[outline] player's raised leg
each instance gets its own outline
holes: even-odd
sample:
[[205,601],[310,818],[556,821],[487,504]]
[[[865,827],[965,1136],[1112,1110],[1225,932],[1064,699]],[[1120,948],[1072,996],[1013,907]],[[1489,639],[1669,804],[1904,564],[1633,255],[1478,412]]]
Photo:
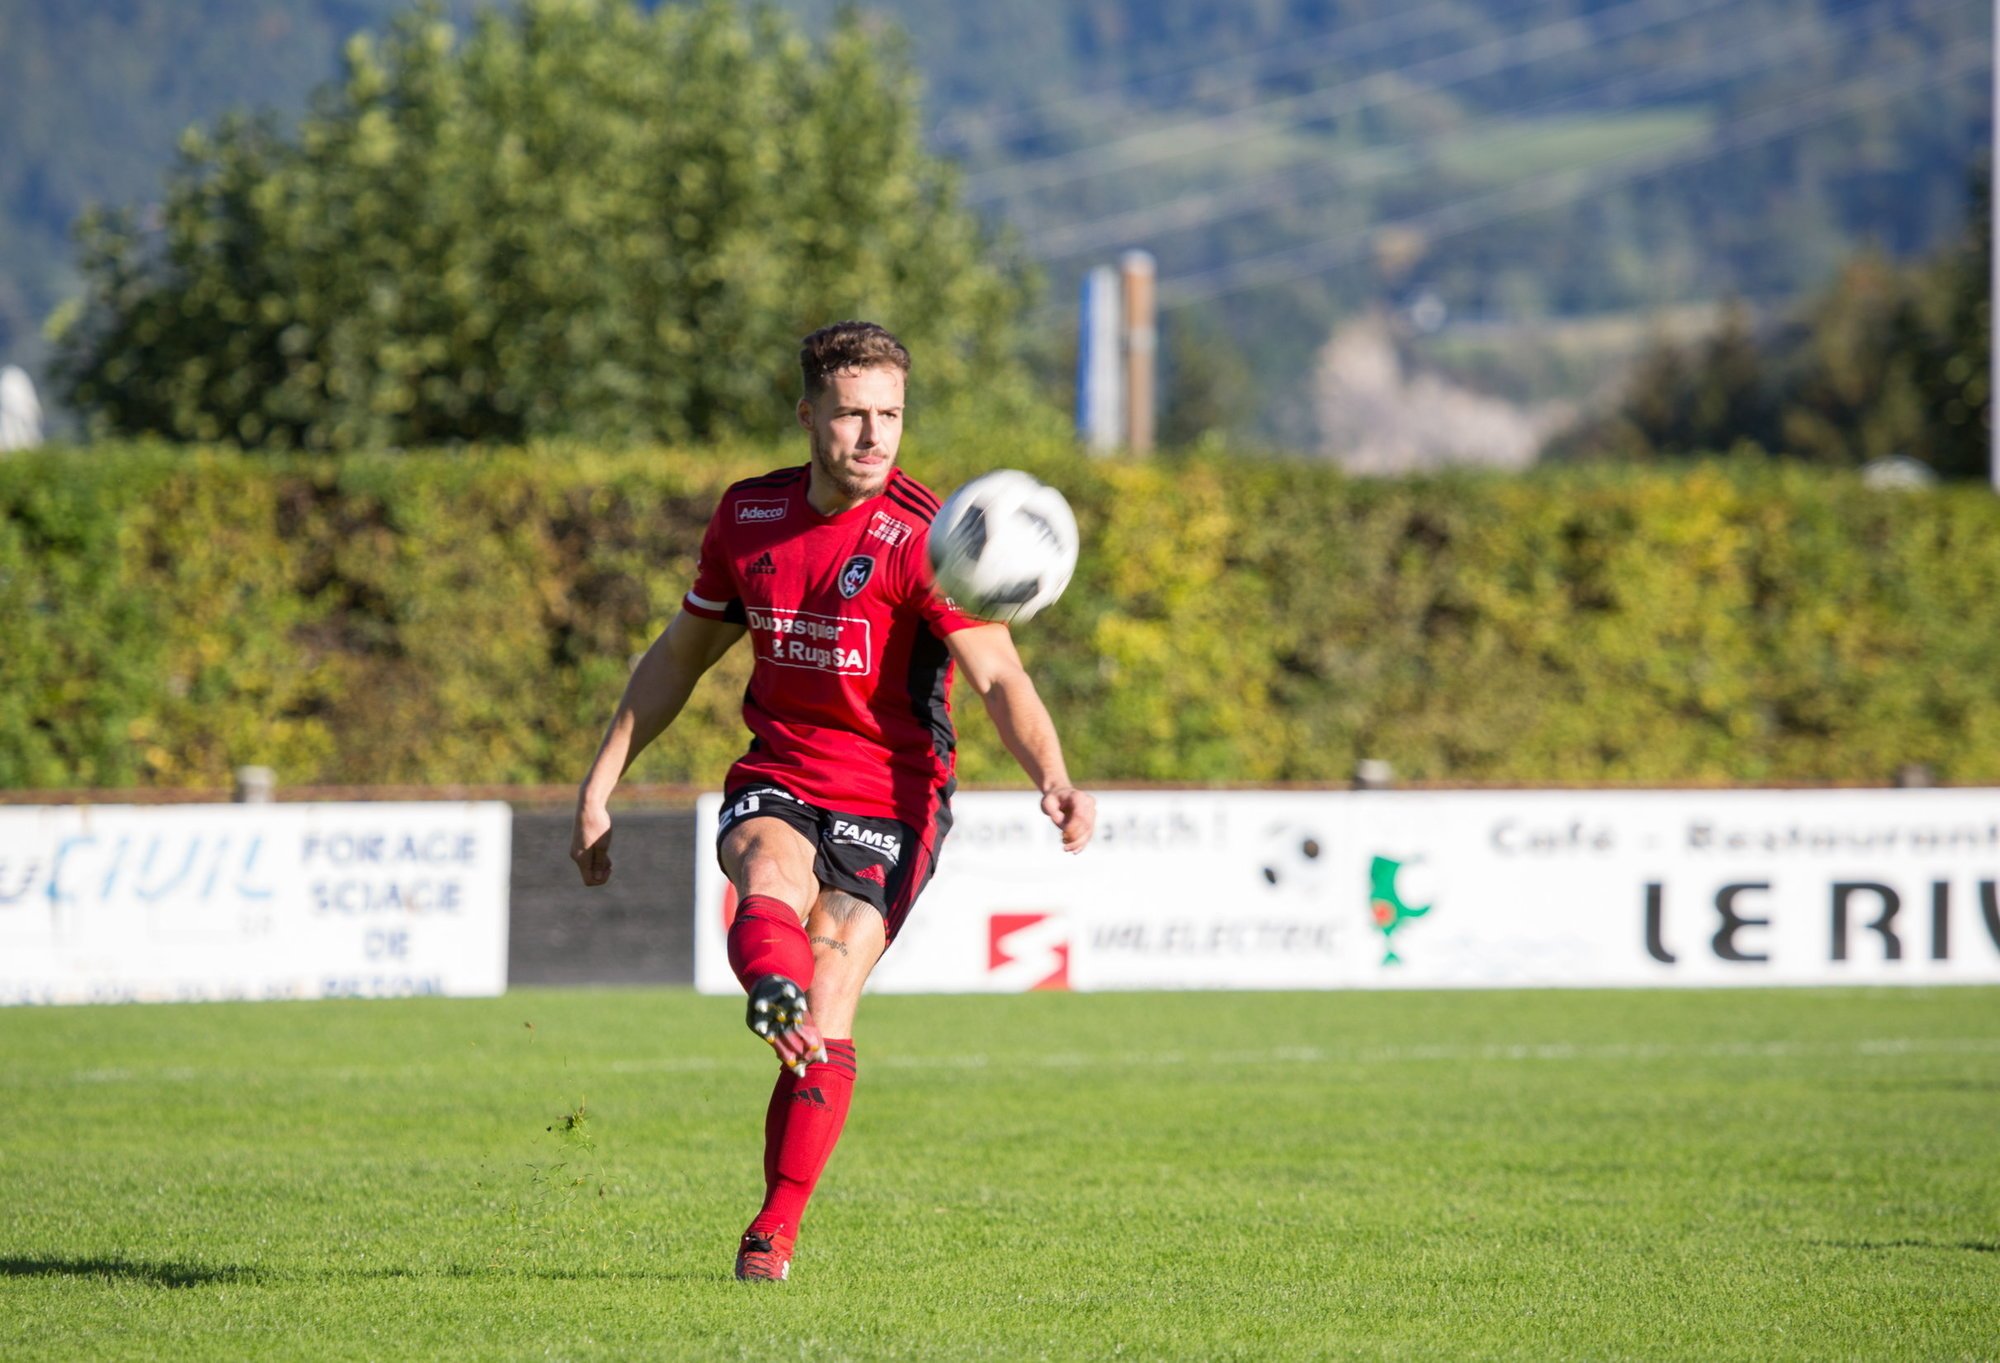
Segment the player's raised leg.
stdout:
[[795,1073],[803,1073],[806,1064],[825,1053],[808,1001],[815,971],[813,952],[804,924],[807,907],[813,903],[820,887],[813,873],[814,847],[800,831],[778,817],[747,817],[727,830],[720,848],[722,864],[738,892],[737,912],[728,933],[728,961],[748,994],[747,1023]]
[[809,994],[811,1011],[824,1037],[825,1056],[807,1065],[802,1075],[782,1071],[773,1093],[766,1121],[766,1197],[739,1247],[738,1277],[758,1279],[785,1278],[804,1212],[844,1127],[857,1072],[852,1030],[862,988],[887,945],[882,915],[872,904],[837,890],[825,889],[819,897],[808,923],[815,957],[815,974]]

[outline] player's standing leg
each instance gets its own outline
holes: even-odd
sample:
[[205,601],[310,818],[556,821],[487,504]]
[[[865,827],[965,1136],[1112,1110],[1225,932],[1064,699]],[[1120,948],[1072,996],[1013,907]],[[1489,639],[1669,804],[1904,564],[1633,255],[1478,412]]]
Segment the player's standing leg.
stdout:
[[770,1244],[772,1254],[783,1272],[807,1205],[844,1127],[856,1076],[853,1024],[863,986],[886,947],[885,925],[880,911],[865,901],[835,889],[823,890],[808,922],[815,956],[815,979],[809,992],[810,1010],[825,1040],[825,1058],[807,1066],[802,1076],[783,1071],[774,1090],[766,1121],[766,1199],[745,1234],[744,1243]]
[[[737,913],[728,930],[728,962],[749,996],[747,1024],[777,1051],[781,1062],[779,1091],[796,1064],[802,1073],[811,1058],[826,1054],[803,997],[813,980],[814,962],[802,919],[820,887],[813,873],[814,848],[804,835],[779,817],[747,817],[725,833],[718,850],[725,871],[738,893]],[[746,1235],[739,1246],[735,1270],[738,1279],[783,1279],[787,1274],[791,1244]],[[767,1115],[764,1163],[769,1184],[783,1132],[783,1113],[775,1094]]]
[[[786,1278],[803,1206],[844,1120],[854,1072],[851,1025],[860,986],[883,947],[879,913],[861,904],[875,920],[875,942],[843,940],[854,932],[843,920],[864,921],[859,914],[841,912],[842,922],[823,921],[813,843],[782,817],[747,818],[727,831],[719,848],[724,869],[739,892],[738,908],[728,938],[730,964],[749,994],[748,1023],[777,1052],[783,1064],[766,1113],[765,1144],[766,1205],[739,1244],[735,1275],[754,1281]],[[823,1004],[842,1020],[843,1034],[830,1047],[817,1026],[815,1014]],[[825,944],[808,942],[805,905],[814,904],[814,925]],[[849,963],[859,957],[866,962],[856,979]],[[815,955],[830,959],[824,973]]]
[[823,1057],[798,1074],[781,1069],[766,1117],[766,1200],[744,1235],[739,1251],[737,1276],[752,1279],[784,1279],[805,1209],[844,1126],[856,1074],[853,1023],[865,979],[887,946],[881,912],[858,898],[830,889],[823,891],[809,920],[816,963],[809,1007],[826,1037]]

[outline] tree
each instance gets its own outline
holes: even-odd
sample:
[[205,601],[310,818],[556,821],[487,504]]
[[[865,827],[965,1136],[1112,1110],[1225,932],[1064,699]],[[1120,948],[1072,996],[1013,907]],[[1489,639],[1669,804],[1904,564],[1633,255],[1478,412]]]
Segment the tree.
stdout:
[[1738,309],[1731,309],[1717,333],[1692,347],[1657,344],[1636,366],[1617,411],[1567,438],[1555,457],[1651,458],[1713,452],[1746,442],[1806,462],[1849,467],[1891,455],[1906,455],[1951,478],[1983,477],[1987,469],[1990,423],[1989,190],[1984,176],[1974,187],[1972,210],[1959,236],[1925,260],[1904,267],[1873,251],[1859,252],[1797,315],[1757,333]]
[[530,0],[482,15],[464,38],[430,5],[405,14],[379,43],[363,36],[347,48],[344,79],[321,92],[294,134],[270,119],[233,119],[187,133],[157,230],[139,231],[129,215],[93,215],[80,230],[87,296],[59,338],[59,366],[70,401],[101,431],[282,448],[335,449],[566,436],[619,440],[709,438],[768,426],[795,393],[795,340],[818,324],[863,315],[896,329],[917,353],[917,389],[930,400],[1021,379],[1016,349],[1025,285],[994,259],[975,219],[956,206],[949,168],[920,149],[913,79],[895,38],[852,18],[811,44],[769,12],[747,19],[726,3],[645,13],[626,0]]
[[1208,319],[1188,310],[1172,315],[1162,337],[1164,396],[1159,435],[1163,446],[1180,449],[1243,434],[1251,424],[1254,407],[1254,379],[1238,348]]

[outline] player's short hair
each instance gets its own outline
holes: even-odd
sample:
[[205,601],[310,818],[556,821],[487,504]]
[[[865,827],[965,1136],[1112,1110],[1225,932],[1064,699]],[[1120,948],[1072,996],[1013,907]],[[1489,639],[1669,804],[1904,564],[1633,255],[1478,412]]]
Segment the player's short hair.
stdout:
[[893,334],[876,323],[860,321],[841,321],[818,330],[802,340],[800,362],[805,396],[812,398],[824,392],[829,378],[839,372],[879,367],[893,368],[907,377],[912,363],[909,352]]

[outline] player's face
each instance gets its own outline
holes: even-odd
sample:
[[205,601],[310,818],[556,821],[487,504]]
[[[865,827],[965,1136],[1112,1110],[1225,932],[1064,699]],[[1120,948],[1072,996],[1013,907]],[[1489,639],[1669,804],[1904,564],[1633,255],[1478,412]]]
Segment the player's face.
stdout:
[[895,368],[881,366],[835,373],[819,395],[799,402],[799,422],[811,435],[813,482],[839,504],[852,505],[884,491],[894,467],[902,433],[905,390],[905,376]]

